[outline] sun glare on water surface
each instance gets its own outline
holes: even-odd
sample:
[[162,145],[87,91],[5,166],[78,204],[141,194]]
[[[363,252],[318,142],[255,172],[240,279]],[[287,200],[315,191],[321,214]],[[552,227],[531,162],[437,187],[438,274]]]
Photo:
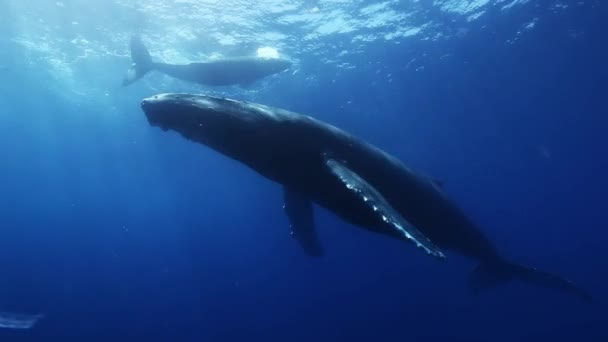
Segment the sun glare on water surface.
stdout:
[[277,50],[275,48],[269,47],[262,47],[257,49],[256,54],[257,57],[264,58],[272,59],[279,58],[279,54]]

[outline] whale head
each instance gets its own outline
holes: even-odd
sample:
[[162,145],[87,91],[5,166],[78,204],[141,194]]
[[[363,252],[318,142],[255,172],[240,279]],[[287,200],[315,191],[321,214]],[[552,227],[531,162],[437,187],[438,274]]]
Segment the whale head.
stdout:
[[150,125],[159,127],[165,131],[169,130],[177,132],[188,139],[208,146],[225,154],[237,158],[249,148],[259,148],[265,132],[272,128],[272,123],[276,121],[271,110],[262,106],[245,102],[203,95],[171,93],[156,95],[143,100],[141,106]]

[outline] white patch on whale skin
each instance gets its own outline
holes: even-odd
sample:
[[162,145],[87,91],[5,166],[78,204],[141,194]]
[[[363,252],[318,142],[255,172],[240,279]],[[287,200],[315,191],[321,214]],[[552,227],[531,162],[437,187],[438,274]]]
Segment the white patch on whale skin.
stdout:
[[356,193],[366,204],[370,205],[374,212],[378,213],[383,221],[400,232],[408,241],[412,241],[417,247],[422,249],[428,254],[441,259],[446,258],[440,249],[436,246],[425,236],[406,220],[400,213],[395,210],[379,192],[353,171],[338,161],[330,158],[326,160],[326,165],[335,176],[350,190]]

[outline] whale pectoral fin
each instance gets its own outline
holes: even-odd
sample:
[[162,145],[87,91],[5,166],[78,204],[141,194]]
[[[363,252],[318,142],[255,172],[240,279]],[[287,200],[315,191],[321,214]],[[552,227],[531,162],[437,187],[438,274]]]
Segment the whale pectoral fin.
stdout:
[[430,255],[440,258],[444,258],[444,254],[425,236],[412,225],[403,218],[401,214],[391,206],[385,198],[371,185],[357,174],[342,163],[334,159],[328,158],[325,161],[328,168],[344,185],[347,188],[353,192],[364,202],[388,225],[392,228],[397,230],[400,235],[410,241],[414,242],[416,246],[423,249]]
[[284,188],[284,209],[288,218],[292,235],[300,244],[306,253],[312,256],[323,256],[323,250],[317,235],[314,222],[313,209],[312,203],[309,199],[294,191],[292,189]]

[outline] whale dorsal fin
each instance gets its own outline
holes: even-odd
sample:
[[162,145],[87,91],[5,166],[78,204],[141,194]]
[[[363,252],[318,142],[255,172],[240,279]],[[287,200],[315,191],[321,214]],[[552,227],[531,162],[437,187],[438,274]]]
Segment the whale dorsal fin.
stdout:
[[314,256],[323,256],[323,251],[320,242],[317,236],[314,222],[312,202],[307,198],[304,197],[299,193],[291,189],[284,188],[284,209],[288,218],[292,235],[300,244],[307,254]]
[[406,239],[415,243],[417,247],[421,248],[431,255],[440,258],[444,258],[444,254],[424,235],[402,217],[375,188],[357,174],[342,163],[334,159],[326,157],[325,163],[329,169],[344,185],[348,189],[352,191],[375,212],[379,215],[386,224],[395,229]]

